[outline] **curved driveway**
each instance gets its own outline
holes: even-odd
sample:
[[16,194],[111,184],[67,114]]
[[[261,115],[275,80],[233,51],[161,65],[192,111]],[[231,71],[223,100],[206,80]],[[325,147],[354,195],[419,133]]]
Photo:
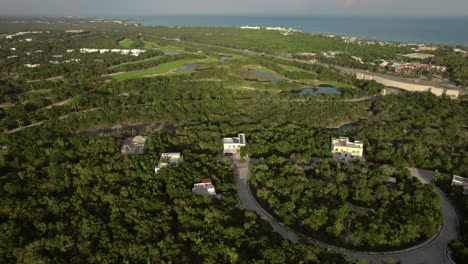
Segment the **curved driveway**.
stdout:
[[[442,203],[442,209],[444,217],[444,223],[439,233],[427,241],[420,244],[414,247],[399,251],[383,252],[373,252],[357,251],[341,248],[308,238],[308,241],[321,247],[333,249],[346,255],[352,260],[364,259],[369,264],[373,264],[382,263],[384,259],[389,257],[403,264],[448,264],[453,263],[447,259],[446,254],[448,247],[448,243],[458,237],[458,219],[456,211],[448,199],[442,191],[436,188],[436,193],[441,197]],[[234,161],[238,173],[236,176],[236,183],[238,190],[238,195],[241,202],[247,209],[255,212],[270,223],[274,231],[294,243],[299,242],[299,237],[304,237],[277,220],[261,207],[251,192],[249,182],[249,162],[241,163]],[[435,172],[413,168],[409,168],[412,176],[416,177],[425,184],[430,183],[435,174]]]

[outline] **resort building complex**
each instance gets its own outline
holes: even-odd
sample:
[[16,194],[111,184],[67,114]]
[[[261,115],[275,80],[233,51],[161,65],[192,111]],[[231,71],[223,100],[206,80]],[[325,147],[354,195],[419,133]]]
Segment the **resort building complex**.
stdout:
[[240,155],[240,148],[246,146],[246,143],[245,134],[241,133],[237,135],[239,137],[225,138],[222,139],[223,147],[223,154],[234,154],[239,153]]

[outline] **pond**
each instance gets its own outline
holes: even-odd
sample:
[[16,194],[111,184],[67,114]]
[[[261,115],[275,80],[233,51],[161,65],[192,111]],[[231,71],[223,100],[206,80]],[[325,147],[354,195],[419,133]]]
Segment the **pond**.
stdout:
[[183,63],[182,68],[180,68],[177,72],[181,73],[194,71],[196,67],[196,64],[190,63],[186,64],[184,64]]
[[343,125],[335,129],[335,133],[339,134],[340,133],[349,129],[353,128],[355,124],[346,124],[344,125]]
[[343,93],[340,91],[335,87],[328,85],[319,85],[319,87],[315,89],[310,86],[307,88],[300,91],[299,94],[297,91],[294,93],[298,93],[299,95],[309,95],[316,96],[319,94],[325,94],[340,95]]
[[279,81],[280,79],[275,77],[275,76],[272,75],[272,74],[256,70],[251,70],[251,72],[252,72],[259,76],[270,78],[271,82],[274,83]]
[[232,58],[232,56],[220,56],[219,59],[220,62],[223,63],[227,60],[233,59]]

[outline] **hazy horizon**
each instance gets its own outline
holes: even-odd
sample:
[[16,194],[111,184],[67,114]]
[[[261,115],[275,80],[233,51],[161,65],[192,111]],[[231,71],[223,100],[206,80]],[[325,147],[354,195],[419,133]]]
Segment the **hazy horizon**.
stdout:
[[5,0],[0,5],[0,16],[66,16],[91,17],[165,15],[277,15],[326,15],[351,16],[468,16],[468,3],[464,0],[413,0],[409,2],[405,0],[307,0],[290,0],[286,2],[279,0],[258,0],[254,1],[242,0],[235,1],[221,0],[200,0],[196,1],[186,0],[174,0],[170,1],[156,0],[137,0],[130,2],[122,0],[103,0],[99,1],[85,0],[74,1],[70,0]]

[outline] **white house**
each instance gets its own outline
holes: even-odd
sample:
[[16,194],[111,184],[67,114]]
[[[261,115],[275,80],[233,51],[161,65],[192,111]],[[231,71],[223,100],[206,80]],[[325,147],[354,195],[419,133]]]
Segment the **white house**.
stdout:
[[362,158],[363,156],[363,143],[359,141],[352,142],[348,139],[350,138],[344,137],[336,138],[332,137],[331,148],[333,154],[339,154],[344,155],[345,158]]
[[223,154],[234,154],[238,152],[240,152],[241,147],[247,146],[246,145],[246,143],[245,134],[241,133],[237,135],[239,136],[238,137],[224,138],[222,139],[223,147]]
[[159,163],[155,168],[155,173],[158,173],[159,170],[166,167],[171,166],[179,166],[180,164],[183,160],[183,156],[179,153],[162,153],[161,156]]
[[40,66],[40,64],[26,64],[23,66],[30,68],[35,68]]
[[193,192],[200,195],[216,195],[216,192],[214,186],[209,178],[204,178],[201,183],[196,183],[192,189],[192,193]]
[[454,175],[452,181],[451,185],[454,186],[462,186],[463,188],[463,193],[466,195],[468,195],[468,179],[460,176]]

